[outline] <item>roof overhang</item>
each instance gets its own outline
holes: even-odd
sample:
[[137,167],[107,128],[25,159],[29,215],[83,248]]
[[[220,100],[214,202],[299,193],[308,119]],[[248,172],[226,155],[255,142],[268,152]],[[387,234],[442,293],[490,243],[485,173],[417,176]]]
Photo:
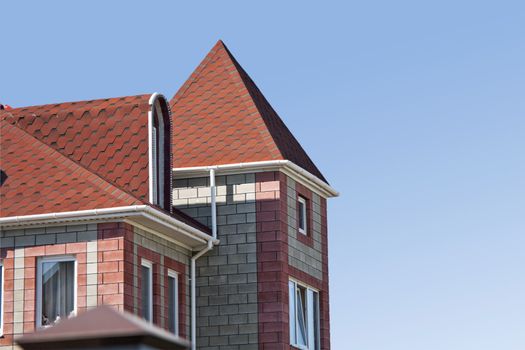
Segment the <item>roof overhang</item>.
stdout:
[[264,161],[205,166],[173,168],[174,178],[193,177],[203,176],[213,169],[219,174],[223,175],[244,173],[248,173],[270,171],[280,171],[310,188],[310,189],[326,198],[335,197],[339,196],[339,192],[324,181],[289,160],[275,160],[271,161]]
[[208,234],[156,209],[146,205],[131,206],[97,209],[31,215],[6,217],[0,218],[0,229],[9,229],[48,226],[54,226],[72,223],[92,223],[115,222],[125,222],[144,229],[191,250],[199,250],[210,241],[215,245],[220,242]]

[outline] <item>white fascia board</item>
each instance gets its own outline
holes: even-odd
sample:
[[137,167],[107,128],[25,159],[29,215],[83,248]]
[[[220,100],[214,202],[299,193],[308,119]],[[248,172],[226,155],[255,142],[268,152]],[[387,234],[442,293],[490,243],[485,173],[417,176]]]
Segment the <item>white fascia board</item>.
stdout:
[[[159,232],[163,236],[174,241],[181,240],[184,245],[191,248],[200,248],[209,241],[214,245],[220,242],[208,234],[156,209],[146,205],[131,206],[75,211],[41,214],[22,216],[16,216],[0,218],[0,229],[42,226],[62,224],[77,222],[93,222],[97,223],[115,221],[124,221],[132,224],[136,223],[145,227],[150,228],[154,232]],[[170,233],[176,233],[177,238],[171,237]]]
[[244,173],[255,172],[274,171],[278,170],[295,179],[307,185],[311,189],[327,198],[339,196],[339,192],[322,180],[289,160],[275,160],[271,161],[266,161],[239,163],[219,165],[190,167],[173,168],[174,178],[205,176],[213,168],[219,175],[223,175]]

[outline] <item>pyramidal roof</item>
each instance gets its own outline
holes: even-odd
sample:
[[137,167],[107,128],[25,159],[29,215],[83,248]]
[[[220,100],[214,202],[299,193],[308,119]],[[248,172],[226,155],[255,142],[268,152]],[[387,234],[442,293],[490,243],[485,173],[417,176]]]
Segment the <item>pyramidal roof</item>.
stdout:
[[219,40],[173,98],[170,103],[172,111],[174,130],[173,135],[173,158],[174,168],[276,160],[289,160],[326,182],[325,178],[252,80],[232,55],[223,42]]

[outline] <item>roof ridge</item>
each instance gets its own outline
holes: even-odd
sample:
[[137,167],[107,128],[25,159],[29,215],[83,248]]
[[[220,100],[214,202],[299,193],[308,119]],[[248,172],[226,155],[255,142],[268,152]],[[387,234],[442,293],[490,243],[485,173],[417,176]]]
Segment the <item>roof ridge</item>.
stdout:
[[[285,129],[288,134],[287,137],[291,137],[293,140],[303,151],[308,160],[317,171],[323,181],[327,182],[313,161],[297,139],[284,122],[277,112],[270,103],[257,85],[231,53],[227,46],[223,44],[225,50],[232,61],[241,78],[246,89],[251,96],[251,100],[257,109],[268,129],[272,127],[268,118],[269,116],[262,110],[262,106],[258,102],[260,98],[265,107],[269,108],[271,113],[273,113],[275,117],[274,119],[281,125],[278,126]],[[270,130],[269,133],[277,147],[276,148],[281,155],[285,160],[286,156],[278,145],[283,141],[275,137],[273,133]],[[254,91],[247,85],[252,85],[255,90]]]
[[[82,100],[72,101],[67,101],[55,103],[50,103],[38,105],[34,105],[24,106],[13,108],[9,111],[20,112],[26,109],[34,109],[36,108],[41,109],[44,107],[51,107],[55,108],[59,107],[63,105],[71,105],[69,106],[74,107],[78,104],[83,103],[85,107],[87,103],[98,102],[114,100],[122,100],[126,98],[135,98],[147,96],[151,96],[151,92],[146,94],[141,94],[131,95],[112,97],[107,97],[103,98]],[[72,108],[72,109],[76,110],[81,108]]]
[[[295,136],[292,133],[256,84],[236,59],[226,45],[220,40],[216,45],[225,50],[226,53],[233,64],[238,75],[243,85],[243,87],[248,93],[250,97],[249,99],[244,95],[242,99],[244,103],[249,103],[254,105],[260,117],[266,126],[264,134],[270,136],[274,142],[275,150],[279,154],[282,159],[286,159],[288,155],[283,152],[285,148],[281,143],[284,141],[274,135],[275,130],[271,130],[275,127],[271,125],[271,118],[280,125],[277,126],[284,129],[287,134],[286,137],[291,139],[291,141],[303,151],[308,163],[317,170],[317,175],[319,175],[323,181],[327,182],[321,173]],[[268,115],[263,109],[263,107],[267,107],[272,115]]]
[[171,100],[169,104],[173,104],[174,105],[178,102],[179,98],[183,96],[186,91],[195,83],[194,77],[198,75],[211,61],[211,57],[215,55],[217,51],[215,50],[222,44],[224,47],[224,43],[219,39],[209,52],[207,53],[205,57],[190,74],[181,87],[175,94]]
[[[254,82],[231,53],[225,44],[220,39],[213,47],[173,97],[170,102],[174,118],[181,127],[191,131],[190,135],[184,135],[180,132],[174,134],[173,142],[177,156],[176,164],[183,166],[194,166],[236,163],[241,162],[288,159],[326,182],[322,174],[297,140]],[[184,145],[193,142],[200,143],[190,150]]]
[[[101,180],[110,185],[121,192],[123,192],[116,195],[113,194],[114,191],[109,192],[114,198],[120,197],[123,193],[130,196],[135,200],[144,203],[144,202],[128,191],[122,188],[116,184],[102,176],[94,172],[75,160],[67,156],[58,150],[32,135],[32,134],[28,132],[14,123],[10,123],[6,120],[0,120],[0,123],[4,122],[11,125],[23,133],[47,148],[51,151],[58,154],[59,156],[76,165],[76,166]],[[90,182],[94,183],[93,181]]]

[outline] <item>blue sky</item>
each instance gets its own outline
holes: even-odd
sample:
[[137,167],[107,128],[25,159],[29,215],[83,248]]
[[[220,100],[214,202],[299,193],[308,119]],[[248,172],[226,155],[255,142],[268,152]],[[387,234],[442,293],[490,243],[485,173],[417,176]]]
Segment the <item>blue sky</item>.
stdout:
[[18,106],[145,93],[159,91],[171,97],[217,40],[222,38],[334,186],[342,196],[329,202],[332,334],[333,349],[370,350],[524,350],[525,344],[525,3],[518,1],[473,1],[259,2],[91,1],[12,1],[1,4],[0,101]]

